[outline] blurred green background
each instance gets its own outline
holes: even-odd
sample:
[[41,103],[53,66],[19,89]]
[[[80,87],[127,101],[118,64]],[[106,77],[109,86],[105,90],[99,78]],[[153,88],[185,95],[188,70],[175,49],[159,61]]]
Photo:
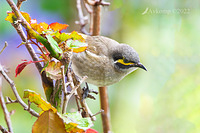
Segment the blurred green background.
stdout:
[[[113,0],[110,7],[102,7],[102,13],[101,34],[107,36],[120,42],[126,43],[134,47],[139,54],[141,61],[149,71],[138,70],[130,74],[117,84],[108,87],[110,105],[112,128],[114,133],[200,133],[200,38],[200,1],[196,0],[191,1],[187,0]],[[9,68],[10,72],[9,76],[13,79],[20,94],[22,96],[24,88],[34,90],[44,96],[39,75],[34,65],[30,65],[23,71],[21,75],[16,78],[14,77],[17,64],[21,63],[23,59],[31,59],[24,46],[16,48],[21,42],[20,38],[16,33],[15,29],[5,20],[7,10],[11,10],[5,0],[0,0],[0,50],[3,46],[6,40],[9,45],[6,49],[0,56],[0,63]],[[23,3],[22,10],[29,13],[31,17],[36,19],[40,22],[52,23],[53,22],[66,23],[70,25],[67,32],[80,29],[80,27],[73,22],[78,19],[75,0],[29,0]],[[11,104],[7,106],[9,110],[16,110],[15,114],[11,117],[14,130],[17,133],[24,132],[29,133],[36,118],[32,117],[17,104]],[[93,113],[100,111],[98,96],[96,101],[87,100]],[[14,95],[8,85],[4,80],[3,85],[3,92],[4,96],[9,96],[14,99]],[[101,133],[102,129],[100,115],[98,115],[94,128]],[[0,107],[0,125],[6,126],[3,116],[2,110]],[[75,108],[74,102],[72,101],[69,108]],[[34,109],[39,110],[36,106],[31,105]],[[98,89],[94,86],[90,85],[91,88]]]

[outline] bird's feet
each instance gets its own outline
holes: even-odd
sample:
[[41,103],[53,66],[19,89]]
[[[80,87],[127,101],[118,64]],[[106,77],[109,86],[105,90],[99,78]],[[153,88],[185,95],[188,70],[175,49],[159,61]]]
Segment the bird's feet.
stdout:
[[87,83],[88,82],[85,82],[86,86],[84,87],[83,88],[83,92],[82,96],[83,94],[82,99],[83,100],[87,98],[90,98],[96,100],[96,98],[92,95],[89,93],[93,93],[97,95],[98,93],[98,91],[91,89],[89,89],[89,87]]

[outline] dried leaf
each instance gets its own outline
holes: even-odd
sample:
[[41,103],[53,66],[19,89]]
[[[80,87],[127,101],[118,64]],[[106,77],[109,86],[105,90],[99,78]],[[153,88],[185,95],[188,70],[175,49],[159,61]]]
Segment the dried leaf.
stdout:
[[33,102],[34,103],[44,111],[46,111],[50,109],[55,113],[57,112],[56,108],[55,108],[49,103],[42,98],[41,95],[36,93],[36,92],[29,90],[24,90],[24,94],[23,98],[28,98],[30,102]]
[[52,23],[48,26],[55,31],[61,31],[67,28],[69,26],[66,24],[61,24],[57,22],[53,23]]
[[49,111],[46,111],[40,115],[34,124],[32,128],[32,133],[66,133],[64,123],[62,119],[60,118],[58,114],[53,112],[52,110],[47,110]]
[[51,61],[45,69],[47,77],[51,78],[52,79],[56,79],[54,80],[61,79],[62,78],[61,71],[60,66],[61,68],[62,63],[60,62]]

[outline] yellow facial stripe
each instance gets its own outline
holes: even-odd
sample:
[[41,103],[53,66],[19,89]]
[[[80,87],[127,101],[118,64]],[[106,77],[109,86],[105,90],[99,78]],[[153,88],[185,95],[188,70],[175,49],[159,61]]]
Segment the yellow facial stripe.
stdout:
[[123,59],[118,59],[116,62],[120,63],[124,65],[133,65],[135,63],[125,63]]

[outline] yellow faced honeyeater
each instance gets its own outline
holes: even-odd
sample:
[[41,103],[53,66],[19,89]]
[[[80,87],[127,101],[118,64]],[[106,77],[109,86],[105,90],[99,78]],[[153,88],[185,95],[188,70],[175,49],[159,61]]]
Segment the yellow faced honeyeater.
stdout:
[[116,41],[106,37],[100,36],[92,36],[82,35],[85,39],[88,44],[88,45],[87,49],[83,52],[79,53],[73,53],[72,60],[72,69],[74,70],[75,74],[79,76],[80,77],[87,76],[86,82],[93,84],[100,87],[105,86],[107,86],[115,83],[119,81],[125,77],[125,76],[138,68],[146,69],[140,62],[139,57],[137,53],[133,48],[126,44],[121,44]]

